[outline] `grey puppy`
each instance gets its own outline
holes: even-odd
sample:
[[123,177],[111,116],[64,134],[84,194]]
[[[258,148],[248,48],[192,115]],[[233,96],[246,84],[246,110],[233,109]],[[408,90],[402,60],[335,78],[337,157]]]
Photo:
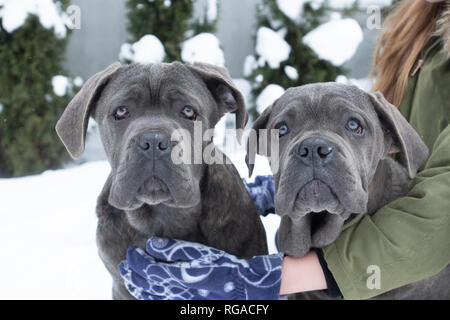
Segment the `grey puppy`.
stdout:
[[[285,94],[264,111],[254,124],[253,129],[279,129],[279,171],[274,174],[275,190],[275,209],[282,217],[277,239],[279,250],[291,256],[302,257],[312,248],[321,248],[333,242],[341,232],[344,222],[348,221],[357,214],[373,214],[384,205],[407,193],[409,183],[428,156],[428,149],[420,137],[396,108],[379,93],[371,94],[352,86],[335,83],[319,83],[288,89]],[[450,288],[447,283],[450,278],[450,268],[448,267],[437,276],[386,294],[382,298],[424,298],[441,297],[450,298]],[[395,153],[400,153],[406,168],[391,157]],[[254,150],[249,150],[248,159],[250,172],[253,162]],[[317,298],[326,298],[322,292],[302,295]]]
[[[152,236],[161,236],[203,243],[242,257],[250,257],[267,253],[265,232],[253,203],[237,171],[232,165],[220,164],[175,164],[171,157],[172,150],[186,141],[172,139],[172,133],[179,129],[185,130],[194,136],[194,123],[201,120],[203,132],[213,127],[226,112],[236,113],[237,128],[244,128],[247,118],[243,97],[233,84],[226,69],[206,64],[196,64],[189,66],[176,62],[145,65],[138,64],[124,65],[116,63],[91,77],[69,104],[56,126],[57,133],[72,156],[76,158],[83,153],[87,126],[90,116],[98,123],[102,142],[111,168],[111,172],[98,199],[97,210],[98,219],[97,242],[100,257],[113,278],[113,299],[132,299],[118,273],[118,264],[125,259],[127,248],[131,246],[145,247],[146,240]],[[201,146],[205,147],[212,141],[203,141]],[[219,150],[213,149],[216,153],[226,158]],[[195,149],[195,142],[190,146]]]

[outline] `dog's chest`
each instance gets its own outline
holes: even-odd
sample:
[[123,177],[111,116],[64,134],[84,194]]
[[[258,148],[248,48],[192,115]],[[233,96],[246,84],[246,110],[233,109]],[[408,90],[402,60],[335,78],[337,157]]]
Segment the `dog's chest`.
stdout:
[[199,216],[196,212],[180,212],[180,209],[154,212],[144,209],[139,212],[126,213],[109,206],[105,206],[99,216],[97,231],[97,244],[100,256],[108,270],[113,274],[117,274],[117,265],[126,258],[126,254],[128,247],[133,246],[144,248],[148,239],[153,236],[165,237],[196,242],[203,242],[198,226]]
[[197,207],[186,209],[174,208],[163,206],[158,206],[154,207],[144,206],[140,209],[124,213],[125,219],[124,223],[128,223],[133,231],[146,237],[157,236],[188,240],[194,240],[198,238],[199,232],[199,224],[201,212],[201,205],[195,206]]

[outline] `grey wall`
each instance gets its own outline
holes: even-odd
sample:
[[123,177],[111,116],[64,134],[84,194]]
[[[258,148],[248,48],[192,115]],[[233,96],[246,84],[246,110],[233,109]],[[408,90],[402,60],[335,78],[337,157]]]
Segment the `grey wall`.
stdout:
[[253,36],[255,32],[256,25],[255,8],[258,3],[261,3],[261,0],[222,0],[220,3],[220,13],[217,29],[217,35],[221,42],[225,53],[226,65],[230,73],[234,78],[238,78],[242,77],[243,64],[246,56],[254,52],[254,45]]
[[101,70],[113,62],[117,61],[121,44],[127,41],[125,0],[72,0],[72,4],[80,6],[81,12],[81,30],[73,30],[68,46],[65,66],[72,75],[81,77],[86,80],[93,74]]
[[348,78],[349,77],[358,79],[362,78],[366,78],[369,74],[371,66],[372,58],[376,45],[377,38],[379,31],[375,29],[369,30],[366,25],[367,15],[365,10],[362,10],[358,13],[354,17],[359,23],[363,31],[363,42],[361,43],[353,57],[347,62],[343,66],[349,70]]

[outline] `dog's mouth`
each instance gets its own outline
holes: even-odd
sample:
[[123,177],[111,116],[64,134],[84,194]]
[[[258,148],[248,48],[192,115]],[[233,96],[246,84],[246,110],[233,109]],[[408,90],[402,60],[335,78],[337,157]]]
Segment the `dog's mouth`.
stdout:
[[318,179],[313,179],[302,186],[299,191],[295,200],[295,209],[294,211],[305,214],[310,213],[314,213],[320,215],[324,212],[331,214],[338,214],[342,212],[342,207],[338,197],[329,185]]
[[170,200],[171,196],[170,191],[166,183],[161,179],[154,176],[149,177],[138,190],[136,197],[139,201],[143,202],[150,205],[156,205]]
[[315,213],[309,213],[311,221],[311,235],[313,235],[325,225],[330,214],[330,213],[326,211],[321,211],[323,212]]

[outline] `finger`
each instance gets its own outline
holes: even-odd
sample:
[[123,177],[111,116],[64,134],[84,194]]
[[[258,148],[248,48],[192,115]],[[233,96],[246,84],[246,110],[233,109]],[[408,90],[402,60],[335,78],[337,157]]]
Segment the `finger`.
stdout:
[[158,260],[169,262],[174,262],[199,260],[203,263],[206,263],[215,261],[224,255],[224,252],[220,250],[201,244],[197,243],[180,240],[167,239],[167,238],[152,237],[147,242],[146,249],[149,254]]
[[128,268],[145,279],[148,277],[145,271],[149,264],[156,262],[153,257],[149,256],[146,252],[139,248],[135,247],[130,247],[127,249],[126,260]]
[[135,289],[138,288],[141,290],[147,290],[150,288],[150,284],[147,280],[147,279],[130,269],[126,261],[122,261],[119,265],[119,271],[120,275],[124,281],[124,283],[128,291],[132,294]]
[[178,283],[169,279],[164,280],[160,278],[158,282],[153,282],[149,279],[145,279],[129,268],[127,261],[122,261],[119,265],[120,276],[123,278],[125,287],[133,297],[139,300],[187,300],[191,299],[195,296],[191,294],[187,288],[179,286]]

